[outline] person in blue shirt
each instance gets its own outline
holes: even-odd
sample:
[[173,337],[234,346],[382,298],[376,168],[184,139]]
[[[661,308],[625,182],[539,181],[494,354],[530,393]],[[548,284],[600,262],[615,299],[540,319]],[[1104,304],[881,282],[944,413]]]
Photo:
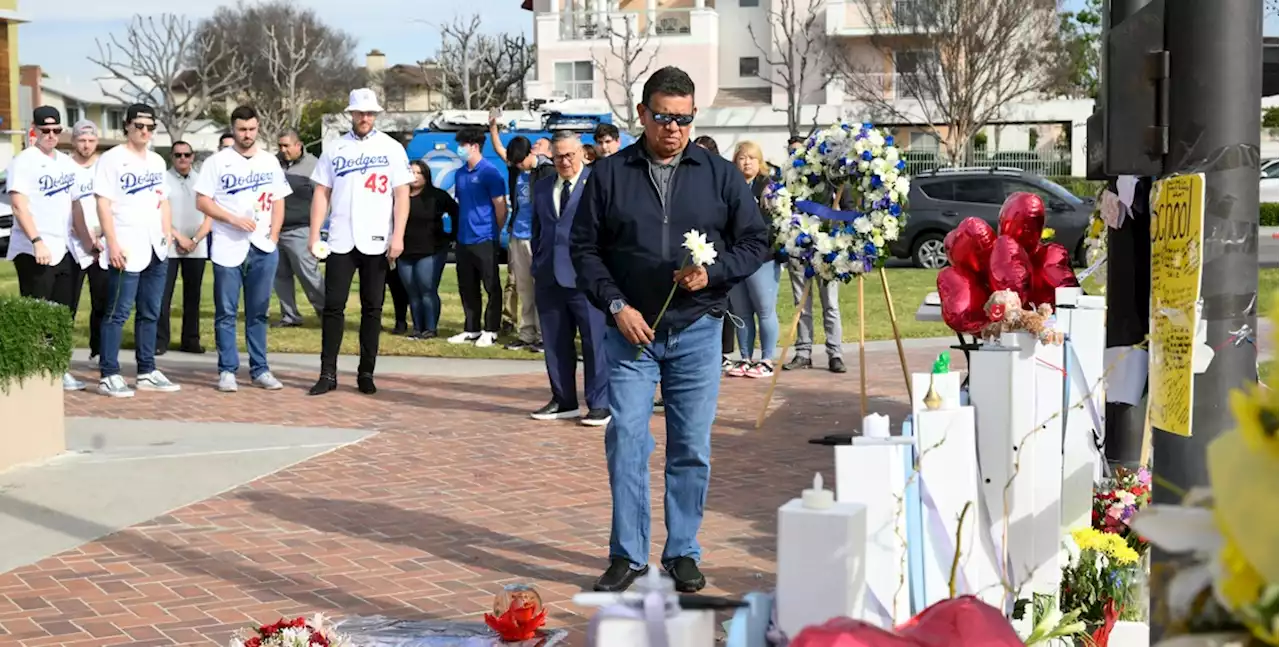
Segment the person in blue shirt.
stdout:
[[[464,313],[464,328],[462,332],[449,338],[448,342],[454,344],[474,343],[478,347],[489,347],[496,342],[501,323],[501,287],[497,259],[500,242],[499,235],[507,217],[507,184],[498,168],[482,157],[486,134],[479,128],[465,128],[456,134],[457,153],[464,163],[456,172],[454,189],[459,208],[457,231],[456,266],[459,293]],[[482,310],[482,286],[487,299]]]
[[507,286],[503,286],[505,310],[518,324],[517,331],[518,340],[506,346],[510,350],[529,350],[537,352],[542,351],[542,334],[535,303],[535,292],[533,283],[531,242],[533,209],[532,200],[532,187],[539,179],[556,175],[555,168],[550,159],[534,153],[532,144],[524,136],[517,136],[508,143],[505,156],[508,163],[508,188],[510,211],[507,223],[509,233]]

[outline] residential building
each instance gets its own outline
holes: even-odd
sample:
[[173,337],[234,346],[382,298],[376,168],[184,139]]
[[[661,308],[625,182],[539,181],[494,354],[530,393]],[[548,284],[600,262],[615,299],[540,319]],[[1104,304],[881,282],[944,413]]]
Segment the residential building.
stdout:
[[[644,49],[635,68],[677,65],[689,73],[697,87],[697,135],[711,135],[727,155],[738,141],[749,139],[761,144],[771,161],[786,156],[788,96],[769,60],[776,61],[775,44],[786,42],[773,15],[783,10],[782,0],[524,0],[523,9],[533,12],[537,65],[527,91],[531,98],[592,98],[609,100],[625,121],[625,82],[631,81],[637,101],[645,78],[626,73],[616,55],[623,39]],[[923,0],[884,0],[884,11],[869,17],[866,0],[826,0],[820,4],[819,35],[854,61],[861,60],[885,91],[887,99],[904,101],[901,112],[920,115],[917,102],[902,91],[913,65],[928,64],[917,43],[928,36],[909,23],[912,7]],[[1084,175],[1085,123],[1093,108],[1093,100],[1028,100],[1010,105],[986,132],[991,161],[1006,165],[1020,161],[999,154],[1016,152],[1034,170],[1070,171],[1073,175]],[[801,123],[824,127],[847,117],[862,119],[870,112],[867,105],[855,101],[841,81],[828,82],[817,72],[802,90]],[[923,155],[938,151],[938,141],[923,128],[923,118],[909,118],[906,123],[881,124],[895,130],[903,144]],[[902,46],[887,55],[872,44],[872,36],[887,30],[902,29]],[[801,15],[810,10],[808,0],[789,0],[787,7]]]
[[365,55],[365,71],[370,81],[381,94],[383,108],[389,112],[426,112],[438,110],[448,107],[448,101],[444,91],[444,72],[437,66],[428,62],[409,64],[395,64],[388,67],[385,54],[375,48]]
[[17,110],[20,103],[18,49],[18,25],[26,21],[18,14],[17,0],[0,0],[0,89],[0,130],[7,136],[0,139],[0,168],[7,168],[9,161],[15,153],[21,150],[25,143],[26,131]]

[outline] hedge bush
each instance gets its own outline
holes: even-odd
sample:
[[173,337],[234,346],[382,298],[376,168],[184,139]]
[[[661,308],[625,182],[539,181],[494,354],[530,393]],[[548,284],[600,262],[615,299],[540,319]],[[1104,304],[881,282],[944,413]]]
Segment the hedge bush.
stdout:
[[1261,203],[1260,207],[1259,222],[1260,226],[1275,227],[1280,225],[1280,204],[1274,203]]
[[1071,194],[1081,198],[1096,198],[1106,183],[1102,181],[1089,180],[1081,177],[1063,176],[1051,176],[1046,178],[1060,185],[1069,191]]
[[0,392],[7,393],[14,384],[20,385],[28,378],[40,376],[55,380],[67,371],[73,350],[73,325],[70,310],[64,306],[47,301],[9,295],[0,295]]

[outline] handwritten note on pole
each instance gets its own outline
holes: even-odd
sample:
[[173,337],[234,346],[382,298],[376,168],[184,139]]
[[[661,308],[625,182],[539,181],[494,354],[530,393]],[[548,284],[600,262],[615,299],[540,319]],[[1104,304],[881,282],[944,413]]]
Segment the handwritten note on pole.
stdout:
[[1152,190],[1151,253],[1151,310],[1148,415],[1153,428],[1190,437],[1193,399],[1195,333],[1199,317],[1198,304],[1201,292],[1204,196],[1204,174],[1172,176],[1156,182]]

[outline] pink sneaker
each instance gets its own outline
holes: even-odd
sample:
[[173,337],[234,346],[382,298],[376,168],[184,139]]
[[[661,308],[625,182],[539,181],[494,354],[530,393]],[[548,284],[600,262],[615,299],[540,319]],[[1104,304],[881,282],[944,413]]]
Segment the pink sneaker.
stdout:
[[737,362],[724,373],[730,377],[744,377],[751,368],[751,362],[744,360],[742,360]]
[[745,372],[745,377],[756,378],[764,378],[771,377],[774,373],[773,367],[767,362],[762,362],[753,363]]

